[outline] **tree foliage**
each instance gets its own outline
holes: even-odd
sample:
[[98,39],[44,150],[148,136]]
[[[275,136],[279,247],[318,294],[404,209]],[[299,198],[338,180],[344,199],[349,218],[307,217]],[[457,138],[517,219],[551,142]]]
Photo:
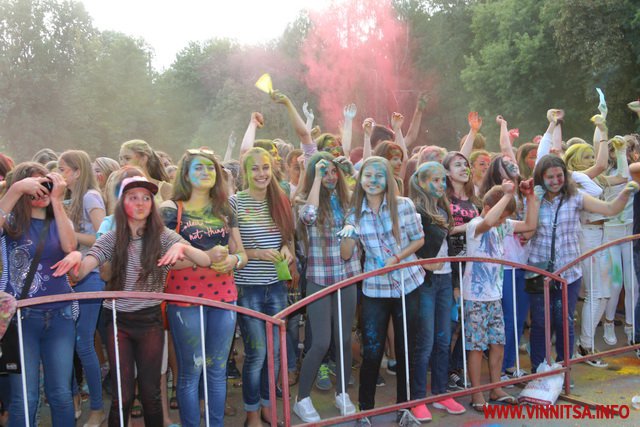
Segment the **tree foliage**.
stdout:
[[145,42],[120,33],[96,30],[82,4],[69,0],[0,0],[0,149],[20,160],[28,159],[38,148],[82,148],[94,155],[116,156],[119,145],[127,139],[142,138],[177,158],[186,147],[206,145],[224,154],[231,132],[240,141],[253,110],[263,112],[266,125],[258,131],[258,138],[282,138],[298,143],[285,111],[252,86],[261,74],[270,72],[275,87],[289,95],[299,109],[306,100],[315,111],[316,121],[326,131],[338,131],[344,104],[357,102],[354,144],[360,144],[359,123],[367,115],[386,125],[393,110],[405,114],[405,132],[419,92],[425,90],[430,94],[418,142],[456,148],[460,137],[467,132],[466,114],[475,109],[486,119],[482,131],[488,138],[490,148],[497,150],[498,129],[491,118],[503,113],[511,127],[520,127],[523,142],[544,131],[546,109],[553,107],[566,109],[565,136],[590,136],[593,127],[588,120],[597,110],[596,86],[604,89],[609,106],[609,125],[612,134],[632,131],[638,124],[624,104],[638,97],[640,90],[640,0],[378,0],[371,2],[347,0],[318,15],[301,13],[276,40],[248,47],[226,39],[190,43],[177,54],[174,63],[160,74],[151,68],[153,49]]

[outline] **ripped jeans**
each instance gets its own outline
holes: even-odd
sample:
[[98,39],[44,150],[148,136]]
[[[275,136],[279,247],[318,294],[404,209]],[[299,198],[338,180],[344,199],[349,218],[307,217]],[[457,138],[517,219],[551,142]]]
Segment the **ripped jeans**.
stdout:
[[[200,426],[200,407],[198,390],[203,371],[201,339],[200,306],[189,306],[185,307],[169,304],[167,310],[171,333],[173,338],[178,364],[178,373],[177,394],[181,423],[185,427]],[[210,307],[203,307],[203,321],[207,367],[206,371],[209,421],[211,426],[223,426],[226,393],[227,379],[226,375],[227,361],[231,346],[236,324],[236,312]]]

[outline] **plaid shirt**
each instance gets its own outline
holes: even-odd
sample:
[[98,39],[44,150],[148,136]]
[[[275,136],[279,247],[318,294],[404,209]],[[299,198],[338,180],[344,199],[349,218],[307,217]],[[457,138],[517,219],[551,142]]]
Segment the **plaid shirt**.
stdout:
[[360,273],[361,269],[357,245],[354,249],[354,252],[349,260],[345,261],[340,257],[340,240],[336,234],[344,227],[344,216],[341,211],[337,216],[334,210],[333,223],[324,227],[317,224],[318,214],[318,207],[306,203],[299,209],[299,220],[306,226],[309,245],[308,244],[306,279],[320,286],[328,286]]
[[[355,226],[365,252],[365,271],[371,271],[383,267],[386,260],[401,251],[401,248],[406,248],[411,242],[424,237],[421,221],[413,203],[410,199],[398,196],[398,219],[401,237],[401,244],[399,248],[393,235],[391,214],[385,197],[380,207],[378,214],[374,213],[368,205],[365,197],[361,209],[362,213],[359,223],[355,225],[355,218],[353,214],[347,218],[347,223]],[[363,285],[363,292],[366,296],[376,298],[401,298],[401,271],[404,275],[405,296],[422,284],[425,274],[423,268],[419,266],[414,266],[365,279]],[[417,260],[415,253],[410,255],[401,262]]]
[[[558,213],[556,236],[554,269],[556,270],[564,266],[580,256],[579,242],[580,222],[580,215],[583,205],[583,195],[579,193],[573,196],[566,196]],[[551,201],[543,198],[540,206],[538,224],[536,232],[529,244],[530,246],[529,263],[548,261],[551,256],[551,244],[554,218],[561,196],[557,196]],[[582,277],[582,271],[579,264],[565,271],[561,276],[570,283]]]

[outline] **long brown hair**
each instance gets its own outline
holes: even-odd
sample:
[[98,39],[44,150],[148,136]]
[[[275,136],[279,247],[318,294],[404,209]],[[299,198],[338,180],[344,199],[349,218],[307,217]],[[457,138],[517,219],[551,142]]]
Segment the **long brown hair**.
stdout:
[[560,192],[568,196],[574,196],[577,192],[577,188],[575,183],[568,172],[566,165],[560,157],[553,155],[547,154],[540,159],[536,165],[533,173],[534,185],[539,185],[546,190],[543,174],[549,169],[555,167],[561,168],[564,174],[564,184]]
[[99,192],[98,184],[92,169],[90,156],[85,151],[79,150],[67,150],[60,155],[59,161],[62,160],[72,169],[80,173],[73,187],[69,189],[71,194],[71,203],[68,210],[70,218],[76,231],[80,231],[80,224],[82,220],[84,211],[83,200],[86,193],[90,190],[96,190]]
[[359,172],[352,200],[352,206],[354,209],[356,223],[358,223],[362,215],[362,204],[366,196],[361,184],[363,172],[367,166],[377,163],[385,167],[386,173],[386,179],[387,183],[385,193],[386,201],[392,220],[392,231],[397,244],[401,246],[401,237],[398,216],[398,206],[397,197],[399,197],[398,190],[389,161],[382,157],[376,156],[372,156],[363,161]]
[[[444,167],[439,163],[434,161],[421,164],[419,168],[413,173],[410,179],[410,183],[409,194],[417,209],[428,215],[433,223],[448,230],[452,229],[454,224],[450,208],[450,204],[445,192],[444,197],[437,198],[428,194],[420,185],[421,182],[431,177],[435,171],[440,170],[446,178]],[[439,212],[438,208],[442,209],[446,214],[446,218]]]
[[[12,239],[16,239],[29,230],[31,218],[31,196],[23,194],[18,200],[11,211],[12,221],[5,221],[3,227],[5,231]],[[25,162],[17,165],[7,177],[7,188],[21,180],[35,175],[44,177],[48,174],[48,170],[41,164],[36,162]],[[54,218],[53,208],[50,203],[46,209],[46,218]]]
[[[469,175],[469,179],[464,185],[464,191],[466,196],[472,204],[479,208],[482,208],[482,203],[475,194],[474,184],[470,173]],[[467,162],[467,166],[469,169],[471,165],[468,159],[461,152],[455,151],[449,151],[445,156],[442,162],[443,165],[448,172],[451,163],[457,156],[463,159]],[[451,199],[453,195],[455,197],[453,185],[448,175],[447,175],[446,179],[447,185],[447,189],[446,193],[448,198]]]
[[[165,228],[156,206],[152,201],[150,213],[146,220],[145,226],[138,237],[142,238],[142,249],[140,255],[141,271],[136,279],[136,283],[143,282],[150,278],[155,282],[162,281],[162,269],[157,266],[158,259],[162,256],[161,236]],[[131,232],[129,228],[128,218],[124,209],[124,200],[126,192],[117,202],[114,215],[116,239],[115,248],[111,261],[112,267],[112,275],[107,285],[107,290],[114,291],[123,290],[125,281],[129,255],[128,248],[131,241]]]
[[244,188],[248,188],[248,172],[247,170],[249,158],[253,156],[267,156],[270,162],[272,169],[272,176],[267,189],[266,198],[271,218],[277,226],[282,237],[283,243],[289,244],[292,243],[294,234],[294,227],[292,211],[290,201],[280,186],[273,172],[273,167],[274,161],[270,153],[262,148],[257,147],[253,147],[244,154],[242,158],[242,164],[243,184]]
[[202,151],[195,153],[191,153],[187,150],[178,163],[178,168],[173,186],[173,195],[171,200],[176,201],[187,201],[191,198],[192,192],[192,184],[188,176],[192,161],[197,157],[202,157],[211,161],[214,165],[216,174],[216,178],[214,186],[209,191],[209,207],[213,216],[223,220],[225,227],[228,227],[228,220],[233,213],[228,202],[227,183],[227,175],[212,152]]
[[[305,204],[314,181],[316,177],[315,169],[317,164],[320,160],[325,160],[333,164],[336,168],[338,176],[335,191],[337,195],[339,203],[346,217],[349,207],[350,194],[342,171],[338,165],[334,162],[335,158],[332,154],[328,152],[321,151],[315,153],[309,160],[307,164],[302,188],[297,193],[295,200],[295,205],[300,206]],[[325,231],[332,225],[333,217],[333,210],[331,204],[331,192],[322,185],[320,187],[317,226]],[[308,234],[305,226],[299,226],[298,230],[305,246],[308,250]]]

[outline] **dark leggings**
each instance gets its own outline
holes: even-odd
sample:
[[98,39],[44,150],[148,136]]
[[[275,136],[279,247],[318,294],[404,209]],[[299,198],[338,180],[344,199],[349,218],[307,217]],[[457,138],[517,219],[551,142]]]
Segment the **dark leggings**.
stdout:
[[[384,351],[387,333],[387,327],[390,316],[393,321],[397,367],[397,403],[407,401],[404,348],[403,321],[402,302],[400,298],[372,298],[365,295],[362,301],[362,316],[363,361],[360,372],[359,405],[361,410],[373,409],[375,402],[376,382]],[[414,291],[406,295],[407,327],[408,344],[409,356],[413,353],[414,342],[413,335],[419,307],[419,292]]]
[[[135,373],[134,366],[137,367],[137,373],[140,398],[143,407],[144,421],[145,426],[163,426],[162,408],[160,394],[160,378],[164,339],[164,335],[160,305],[130,313],[119,311],[117,317],[120,372],[122,387],[122,402],[124,423],[128,421],[134,398]],[[109,415],[109,427],[120,426],[117,376],[112,310],[104,310],[107,320],[107,347],[110,365],[112,369],[111,381],[113,390],[111,408]]]

